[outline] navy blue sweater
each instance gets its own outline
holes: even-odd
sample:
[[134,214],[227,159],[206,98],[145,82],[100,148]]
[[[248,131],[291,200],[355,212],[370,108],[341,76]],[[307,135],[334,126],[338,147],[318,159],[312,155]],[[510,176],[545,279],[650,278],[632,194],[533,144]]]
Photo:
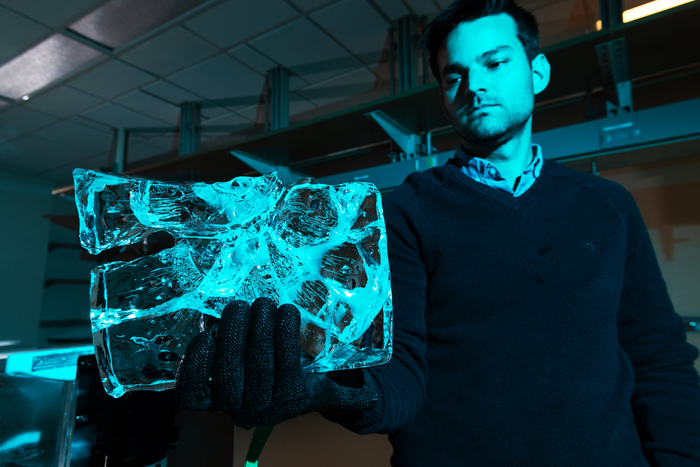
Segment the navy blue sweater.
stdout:
[[380,394],[380,404],[345,426],[360,433],[388,432],[394,448],[392,466],[664,466],[673,467],[700,466],[700,385],[693,363],[699,352],[686,342],[683,322],[673,309],[645,226],[632,196],[618,184],[547,161],[536,183],[519,198],[469,179],[452,159],[447,165],[410,175],[402,185],[384,198],[394,302],[394,355],[390,363],[370,369],[370,378]]

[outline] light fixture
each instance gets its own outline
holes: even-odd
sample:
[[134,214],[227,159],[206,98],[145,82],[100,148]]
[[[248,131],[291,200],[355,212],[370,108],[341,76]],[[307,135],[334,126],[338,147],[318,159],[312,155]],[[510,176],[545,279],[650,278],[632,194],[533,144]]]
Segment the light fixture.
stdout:
[[201,4],[206,0],[150,0],[146,2],[142,0],[111,0],[83,17],[69,26],[69,30],[100,44],[113,49],[173,19],[195,7]]
[[[693,1],[695,0],[654,0],[654,1],[632,8],[623,12],[623,23],[626,23],[667,10]],[[596,30],[598,31],[602,30],[602,21],[598,20],[596,23]]]
[[628,10],[623,13],[623,22],[625,23],[661,12],[684,4],[689,3],[694,0],[657,0],[644,4]]
[[73,71],[80,66],[100,55],[100,52],[61,34],[55,34],[12,60],[6,63],[0,67],[0,95],[15,99],[27,100],[29,95],[56,80]]

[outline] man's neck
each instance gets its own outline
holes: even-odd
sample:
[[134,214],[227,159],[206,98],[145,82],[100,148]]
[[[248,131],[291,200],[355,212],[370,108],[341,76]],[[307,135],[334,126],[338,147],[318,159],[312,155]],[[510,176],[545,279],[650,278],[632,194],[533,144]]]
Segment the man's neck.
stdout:
[[532,160],[534,156],[532,149],[531,136],[529,125],[527,125],[523,132],[495,149],[482,147],[475,145],[463,140],[462,145],[464,149],[469,155],[479,157],[487,160],[498,169],[500,173],[514,190],[519,182],[519,178]]

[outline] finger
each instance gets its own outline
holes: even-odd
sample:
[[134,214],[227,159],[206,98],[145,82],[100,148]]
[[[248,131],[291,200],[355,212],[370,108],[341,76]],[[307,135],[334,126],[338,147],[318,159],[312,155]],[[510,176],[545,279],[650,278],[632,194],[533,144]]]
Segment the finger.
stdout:
[[215,340],[207,333],[200,333],[194,337],[186,349],[183,360],[177,371],[175,385],[175,394],[178,405],[183,409],[192,410],[206,410],[212,407],[209,380],[215,353]]
[[245,414],[264,413],[271,403],[273,386],[274,370],[274,343],[275,321],[277,306],[273,300],[262,297],[254,301],[251,307],[251,314],[249,334],[249,343],[247,348],[245,364],[245,391],[242,409]]
[[251,309],[248,303],[244,301],[233,301],[226,306],[222,312],[216,339],[216,357],[213,364],[212,375],[212,398],[213,404],[216,409],[231,413],[240,409],[243,397],[244,385],[244,367],[246,347],[248,340],[248,332],[250,321]]
[[299,344],[300,314],[295,305],[285,304],[278,308],[276,318],[274,348],[275,359],[274,368],[274,394],[273,403],[275,407],[298,407],[302,402],[304,391],[303,378]]

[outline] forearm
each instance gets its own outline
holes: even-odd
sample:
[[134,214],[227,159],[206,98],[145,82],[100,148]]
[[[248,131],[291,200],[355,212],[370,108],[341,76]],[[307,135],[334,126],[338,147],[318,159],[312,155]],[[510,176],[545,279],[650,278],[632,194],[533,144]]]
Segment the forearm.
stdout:
[[396,430],[410,423],[425,403],[425,383],[422,369],[414,362],[409,361],[408,366],[400,360],[404,359],[394,357],[388,364],[375,367],[363,372],[363,383],[371,386],[378,395],[378,403],[370,410],[364,412],[339,416],[334,414],[321,412],[324,417],[343,426],[348,429],[359,434],[386,433]]

